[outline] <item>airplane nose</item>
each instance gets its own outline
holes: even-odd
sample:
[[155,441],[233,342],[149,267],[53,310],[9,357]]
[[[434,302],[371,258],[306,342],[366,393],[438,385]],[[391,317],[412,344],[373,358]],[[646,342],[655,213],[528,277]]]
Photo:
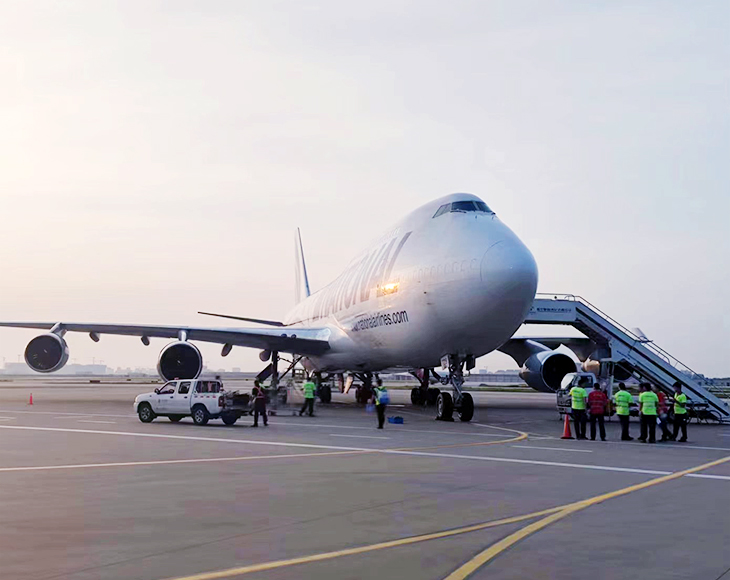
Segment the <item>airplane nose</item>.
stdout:
[[492,245],[483,256],[480,267],[481,282],[485,285],[490,298],[503,305],[504,308],[519,312],[521,316],[525,316],[533,302],[537,288],[538,274],[537,265],[529,249],[518,240],[505,239]]

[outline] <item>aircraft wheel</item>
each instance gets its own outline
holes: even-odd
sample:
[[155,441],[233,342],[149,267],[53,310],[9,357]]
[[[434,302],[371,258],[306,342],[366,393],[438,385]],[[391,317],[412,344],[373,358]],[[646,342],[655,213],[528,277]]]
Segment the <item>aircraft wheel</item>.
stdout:
[[440,393],[441,393],[440,389],[436,388],[428,388],[426,395],[426,406],[433,406],[437,404],[438,398]]
[[453,421],[453,400],[451,394],[447,392],[441,392],[438,396],[436,407],[437,409],[437,419],[445,421]]
[[473,418],[474,410],[474,404],[473,399],[470,393],[462,393],[462,398],[461,405],[458,411],[461,422],[469,422]]
[[420,388],[416,387],[411,390],[411,403],[415,406],[420,406],[422,403],[422,399],[421,392]]
[[319,393],[319,397],[321,402],[325,404],[329,404],[332,399],[332,394],[330,385],[320,386]]

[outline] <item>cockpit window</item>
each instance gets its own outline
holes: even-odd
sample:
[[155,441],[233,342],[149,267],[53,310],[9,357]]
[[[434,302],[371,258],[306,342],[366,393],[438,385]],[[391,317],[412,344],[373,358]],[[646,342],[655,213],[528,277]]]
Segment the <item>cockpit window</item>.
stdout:
[[457,201],[451,203],[442,205],[433,216],[435,218],[446,213],[455,212],[469,212],[486,213],[493,214],[492,210],[482,201]]

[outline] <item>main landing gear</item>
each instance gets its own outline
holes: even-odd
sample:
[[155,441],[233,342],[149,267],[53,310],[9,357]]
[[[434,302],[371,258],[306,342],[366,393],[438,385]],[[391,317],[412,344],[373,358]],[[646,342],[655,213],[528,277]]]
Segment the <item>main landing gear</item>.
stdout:
[[467,422],[472,420],[474,412],[474,403],[471,394],[463,391],[462,387],[464,382],[464,365],[469,370],[474,367],[474,358],[470,356],[448,355],[448,367],[449,373],[448,377],[439,377],[443,385],[451,384],[454,396],[446,391],[439,391],[436,402],[437,420],[448,421],[453,421],[453,414],[455,410],[461,421]]

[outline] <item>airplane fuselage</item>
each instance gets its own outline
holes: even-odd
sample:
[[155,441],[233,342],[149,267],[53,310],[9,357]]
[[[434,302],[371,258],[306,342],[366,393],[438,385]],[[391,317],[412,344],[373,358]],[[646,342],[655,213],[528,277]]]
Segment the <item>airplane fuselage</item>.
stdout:
[[298,304],[285,319],[286,326],[327,328],[331,349],[322,356],[308,358],[307,363],[313,369],[332,372],[352,370],[372,371],[436,367],[446,354],[481,356],[492,351],[508,340],[524,320],[534,299],[537,285],[537,268],[533,256],[519,238],[488,209],[478,197],[468,194],[453,194],[424,205],[408,215],[351,262],[342,274],[330,284]]

